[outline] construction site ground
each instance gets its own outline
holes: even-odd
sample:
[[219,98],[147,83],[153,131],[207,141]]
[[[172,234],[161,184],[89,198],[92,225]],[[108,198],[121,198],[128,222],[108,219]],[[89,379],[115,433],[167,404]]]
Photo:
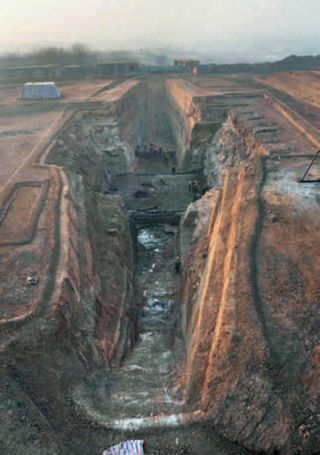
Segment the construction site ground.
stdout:
[[[94,80],[70,82],[59,86],[63,97],[58,101],[23,102],[17,98],[21,86],[0,85],[0,271],[2,279],[0,286],[0,328],[5,334],[1,340],[1,351],[5,351],[8,340],[13,339],[29,318],[36,318],[51,305],[58,302],[57,292],[63,275],[64,245],[68,213],[66,208],[68,181],[66,173],[58,166],[45,164],[47,153],[58,133],[78,108],[90,110],[94,106],[102,107],[121,99],[139,80],[127,80],[115,84],[111,81]],[[252,87],[241,85],[241,78],[187,77],[180,80],[194,97],[210,97],[254,94],[254,100],[249,107],[236,108],[239,120],[250,126],[256,137],[271,150],[266,162],[266,176],[264,190],[267,198],[270,187],[279,189],[279,193],[289,205],[293,193],[309,199],[317,197],[318,186],[298,183],[320,143],[320,106],[317,83],[309,84],[307,95],[302,88],[310,77],[317,82],[318,74],[313,71],[311,75],[297,75],[291,85],[284,84],[281,76],[252,82]],[[172,230],[154,226],[150,228],[142,227],[138,233],[137,285],[145,299],[140,325],[139,342],[123,363],[123,370],[115,370],[112,377],[113,385],[110,402],[113,407],[112,417],[121,418],[160,412],[164,414],[180,411],[180,404],[167,391],[167,382],[175,362],[167,345],[174,329],[167,326],[173,307],[179,295],[179,279],[174,273],[175,244]],[[75,454],[86,453],[93,449],[99,450],[125,438],[140,437],[146,440],[146,453],[151,455],[186,454],[228,455],[251,453],[236,444],[228,442],[213,431],[210,424],[198,423],[180,428],[156,429],[136,432],[128,431],[107,431],[75,414],[63,427],[55,421],[54,426],[63,446]],[[130,173],[115,176],[112,181],[112,193],[122,196],[127,211],[183,211],[193,199],[187,183],[192,179],[204,180],[202,171],[173,173],[171,166],[158,159],[135,160]],[[28,418],[24,414],[36,412],[32,405],[32,396],[21,396],[4,372],[0,381],[0,394],[6,404],[11,395],[19,395],[20,408],[4,422],[1,436]],[[167,147],[171,145],[168,136],[161,141],[161,135],[156,129],[150,133],[149,140]],[[28,286],[27,276],[36,276],[39,281],[37,286]],[[271,349],[279,342],[268,332]],[[279,252],[281,247],[283,231],[278,231]],[[319,179],[319,171],[315,167],[310,175]],[[301,226],[292,226],[298,237]],[[296,102],[286,105],[287,95]],[[147,372],[143,379],[139,376],[144,368]],[[295,210],[303,212],[305,208],[297,206]],[[103,413],[103,403],[96,403]],[[139,383],[134,389],[131,381]],[[264,90],[264,84],[272,88]]]

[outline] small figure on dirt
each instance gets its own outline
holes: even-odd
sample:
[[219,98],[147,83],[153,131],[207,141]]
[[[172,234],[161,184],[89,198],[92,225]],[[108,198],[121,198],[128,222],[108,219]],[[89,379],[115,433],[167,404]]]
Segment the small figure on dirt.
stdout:
[[171,170],[172,170],[172,174],[176,174],[176,167],[173,163]]
[[135,153],[136,157],[139,157],[140,153],[140,147],[138,144],[135,149]]
[[181,261],[179,256],[176,257],[175,265],[175,269],[177,274],[179,274],[181,269]]
[[28,276],[27,278],[27,282],[28,284],[33,286],[38,284],[39,281],[37,277],[33,276]]

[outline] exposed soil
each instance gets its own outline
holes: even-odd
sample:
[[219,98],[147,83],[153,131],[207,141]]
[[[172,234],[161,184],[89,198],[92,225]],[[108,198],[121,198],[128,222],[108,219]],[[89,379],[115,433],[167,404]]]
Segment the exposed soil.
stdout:
[[319,95],[320,81],[320,71],[297,71],[295,72],[290,72],[278,73],[265,77],[256,78],[258,81],[262,83],[280,99],[316,127],[320,129],[320,99]]
[[[183,372],[185,351],[184,342],[180,328],[181,284],[181,274],[175,273],[175,256],[180,253],[177,241],[178,227],[169,225],[159,216],[156,222],[136,225],[136,253],[134,306],[140,307],[136,342],[133,348],[125,357],[118,368],[114,367],[108,378],[107,391],[102,383],[95,390],[81,386],[75,391],[74,398],[80,409],[84,410],[101,422],[133,418],[171,415],[185,411],[185,403],[178,381]],[[151,152],[149,157],[137,160],[134,172],[114,177],[112,183],[113,192],[121,194],[128,212],[140,212],[141,216],[151,210],[161,213],[167,211],[182,212],[194,198],[188,184],[189,180],[194,178],[203,179],[201,175],[193,173],[172,174],[170,165]],[[170,423],[167,429],[123,431],[121,438],[133,437],[146,439],[146,454],[215,453],[223,454],[248,453],[243,449],[218,437],[209,425],[194,424],[186,428],[170,429]],[[159,120],[156,116],[148,120],[149,133],[148,138],[150,142],[166,148],[168,143],[163,144],[155,126]],[[119,439],[115,431],[105,437],[110,445]],[[152,88],[158,91],[162,81],[152,84]]]
[[[50,104],[19,104],[12,99],[12,88],[2,95],[0,142],[4,159],[0,174],[2,188],[0,220],[0,262],[4,283],[1,287],[1,350],[3,365],[0,378],[0,447],[4,455],[15,453],[60,455],[101,453],[102,449],[130,437],[146,440],[146,454],[253,454],[241,447],[272,454],[315,454],[319,446],[319,288],[317,277],[319,266],[319,196],[315,185],[297,183],[318,141],[317,132],[307,130],[301,119],[290,119],[285,107],[255,88],[222,78],[173,79],[166,85],[161,77],[141,81],[133,80],[103,86],[100,81],[86,83],[74,99],[78,83],[68,84],[69,98]],[[137,145],[148,150],[150,143],[174,154],[169,157],[150,150],[143,157],[134,155]],[[206,195],[190,190],[189,181],[196,179],[213,187]],[[38,274],[38,286],[26,286],[27,275]],[[177,253],[182,257],[182,271],[176,274],[174,264]],[[63,114],[67,103],[70,115]]]

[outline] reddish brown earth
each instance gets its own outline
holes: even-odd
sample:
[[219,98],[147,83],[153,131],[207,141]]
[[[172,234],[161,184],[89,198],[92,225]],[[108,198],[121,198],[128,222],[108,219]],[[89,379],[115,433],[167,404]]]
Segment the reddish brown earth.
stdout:
[[257,78],[257,80],[267,85],[290,95],[294,98],[305,103],[315,107],[320,107],[320,97],[319,93],[320,87],[320,71],[296,71],[294,72],[289,72],[277,73],[264,77]]
[[[52,281],[53,277],[47,280],[52,254],[60,246],[63,236],[68,237],[69,221],[67,212],[72,211],[72,202],[67,202],[66,198],[69,192],[67,180],[62,168],[40,164],[42,154],[58,130],[72,114],[72,105],[68,104],[68,113],[64,101],[44,104],[38,104],[30,102],[26,104],[16,100],[11,109],[4,110],[0,132],[0,145],[2,150],[0,183],[1,187],[0,200],[2,208],[0,229],[2,254],[5,259],[1,264],[3,280],[1,298],[3,303],[1,307],[3,323],[18,319],[21,320],[30,314],[30,308],[36,309],[41,293],[45,292],[45,287],[49,285],[58,292],[57,286]],[[85,82],[78,93],[77,88],[82,85],[78,83],[67,85],[68,96],[73,96],[75,103],[86,98],[108,83],[96,82]],[[116,101],[132,84],[109,91],[110,100]],[[29,289],[26,283],[26,277],[35,273],[39,279],[39,286]],[[67,260],[68,250],[65,245],[64,254],[60,255],[59,263],[54,266],[62,271],[63,265]],[[60,283],[64,279],[58,274]],[[103,94],[104,99],[108,102],[108,98]],[[17,300],[15,289],[19,295]],[[3,91],[9,90],[4,86]],[[74,97],[77,91],[78,97]]]
[[319,77],[320,73],[317,71],[295,71],[297,72],[283,73],[276,73],[269,76],[256,78],[256,80],[264,85],[266,89],[292,109],[303,118],[316,128],[320,128],[320,108],[318,91],[319,93]]
[[316,276],[320,266],[318,251],[320,244],[319,227],[319,184],[297,183],[319,144],[318,132],[297,115],[270,95],[261,93],[261,99],[256,99],[250,107],[231,109],[226,121],[207,151],[206,170],[214,188],[210,220],[205,235],[199,238],[187,255],[184,291],[185,334],[187,342],[187,367],[186,374],[187,392],[194,409],[204,409],[224,435],[253,449],[274,453],[317,453],[320,442],[319,437],[320,420],[318,367],[315,363],[319,346],[319,283]]
[[[145,165],[140,176],[128,172],[140,169],[133,153],[136,144],[155,138],[164,121],[148,111],[148,99],[153,105],[163,102],[163,82],[148,85],[132,80],[108,87],[109,81],[81,81],[61,88],[66,97],[51,103],[21,103],[15,99],[17,87],[0,86],[1,119],[0,220],[0,350],[2,357],[1,379],[0,436],[6,455],[26,447],[32,455],[98,451],[115,438],[146,434],[151,446],[148,453],[245,453],[246,449],[273,454],[317,454],[320,445],[319,308],[320,233],[319,184],[298,182],[320,142],[320,135],[315,127],[271,93],[222,78],[194,77],[165,81],[171,105],[163,104],[172,122],[172,133],[165,142],[176,146],[178,170],[191,173],[171,176],[165,166]],[[147,421],[147,430],[136,433],[125,427],[125,420],[110,419],[110,368],[119,366],[136,341],[138,299],[134,297],[134,244],[129,220],[120,197],[112,187],[113,172],[125,203],[145,211],[149,201],[170,209],[188,202],[187,178],[202,167],[212,190],[188,208],[177,241],[183,258],[180,296],[176,297],[175,330],[170,335],[183,350],[172,372],[173,398],[162,415],[134,415]],[[307,102],[290,79],[280,75],[281,89]],[[130,192],[130,180],[149,195],[139,204]],[[172,429],[170,417],[181,413],[182,428]],[[31,288],[26,281],[28,275],[36,275],[40,283]],[[168,429],[153,428],[155,422],[168,418]],[[86,391],[75,402],[74,389]],[[216,431],[235,444],[216,437]],[[185,186],[174,191],[177,182]],[[16,430],[16,438],[6,437]],[[99,414],[93,406],[99,401]],[[311,104],[317,103],[315,93]]]

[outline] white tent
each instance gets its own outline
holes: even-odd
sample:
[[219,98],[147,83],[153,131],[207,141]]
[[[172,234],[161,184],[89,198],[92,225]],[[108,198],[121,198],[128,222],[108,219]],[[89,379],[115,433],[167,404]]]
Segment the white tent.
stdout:
[[22,89],[20,96],[21,99],[25,99],[29,100],[34,99],[59,99],[61,96],[59,91],[57,87],[54,82],[37,82],[35,83],[25,83]]

